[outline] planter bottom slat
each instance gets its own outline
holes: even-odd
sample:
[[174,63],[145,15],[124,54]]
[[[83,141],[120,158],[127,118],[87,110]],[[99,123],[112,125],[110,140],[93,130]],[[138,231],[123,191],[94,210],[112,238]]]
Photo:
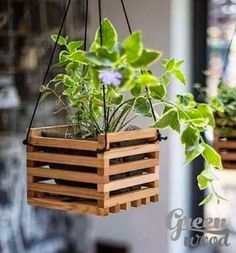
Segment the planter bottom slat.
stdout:
[[92,215],[106,216],[110,213],[118,213],[124,210],[128,210],[132,207],[139,207],[153,202],[157,202],[159,197],[159,189],[158,185],[159,175],[159,143],[156,139],[157,135],[156,129],[151,129],[137,130],[126,132],[108,134],[108,145],[111,149],[100,153],[96,148],[103,149],[105,141],[105,135],[98,135],[97,140],[90,141],[84,140],[54,138],[45,136],[45,131],[62,133],[66,130],[65,126],[60,127],[41,128],[31,129],[27,153],[28,203],[35,206]]

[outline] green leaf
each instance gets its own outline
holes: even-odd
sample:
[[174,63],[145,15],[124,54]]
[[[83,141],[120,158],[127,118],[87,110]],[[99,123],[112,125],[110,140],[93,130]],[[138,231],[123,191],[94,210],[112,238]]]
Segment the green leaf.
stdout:
[[150,111],[150,106],[149,102],[145,97],[141,96],[140,96],[136,98],[134,103],[133,108],[135,112],[136,113],[140,115],[144,115],[143,116],[147,115]]
[[74,52],[83,45],[83,41],[73,41],[69,43],[68,42],[67,48],[71,53]]
[[213,193],[210,193],[207,197],[203,199],[204,200],[200,202],[199,206],[205,205],[205,204],[209,203],[212,199],[214,195]]
[[134,68],[145,68],[149,66],[157,60],[161,55],[161,53],[157,51],[145,49],[144,48],[142,54],[139,59],[131,64]]
[[219,112],[222,112],[223,114],[224,110],[224,105],[221,101],[217,96],[215,96],[210,99],[210,104],[212,108]]
[[98,49],[97,52],[98,56],[102,58],[106,59],[112,62],[116,62],[118,59],[118,52],[115,51],[111,52],[106,49],[107,48],[102,47]]
[[[107,48],[110,49],[114,47],[117,43],[117,34],[115,29],[111,22],[106,18],[102,21],[102,46]],[[100,34],[100,28],[99,28],[96,34],[95,38],[96,44],[101,45]]]
[[223,169],[220,155],[210,146],[208,144],[204,143],[205,144],[201,144],[203,145],[205,149],[203,153],[203,157],[204,157],[207,163],[219,169]]
[[186,156],[186,164],[187,164],[191,162],[196,158],[203,153],[204,149],[204,147],[202,145],[195,143],[194,146],[186,146],[185,154]]
[[200,141],[199,140],[200,137],[198,132],[197,129],[190,125],[184,130],[184,131],[181,136],[181,140],[182,144],[185,144],[187,146],[193,146]]
[[169,110],[163,115],[162,116],[162,117],[157,120],[153,126],[157,128],[162,129],[169,127],[178,132],[180,132],[180,126],[178,114],[176,110]]
[[163,75],[162,78],[162,83],[166,86],[168,86],[170,82],[170,79],[167,75]]
[[200,190],[204,190],[204,189],[208,188],[208,187],[210,183],[210,181],[205,177],[201,174],[200,175],[199,174],[197,178],[198,182],[198,185]]
[[201,174],[206,178],[209,180],[213,181],[214,180],[218,178],[212,173],[212,172],[209,166],[207,167],[203,170]]
[[140,32],[136,32],[132,34],[124,40],[123,45],[125,49],[126,52],[127,60],[130,63],[132,63],[138,60],[142,54],[143,48],[141,34]]
[[68,58],[71,62],[72,61],[77,62],[83,64],[88,64],[88,62],[86,52],[82,51],[83,50],[79,50],[71,54]]
[[[58,43],[58,45],[63,46],[61,45],[66,45],[68,39],[63,37],[64,36],[59,36]],[[52,34],[51,36],[52,40],[56,43],[58,35],[56,34]]]
[[213,113],[210,107],[206,104],[198,104],[197,108],[205,119],[208,119],[209,124],[208,122],[208,124],[213,127],[215,127],[215,121]]
[[183,72],[178,69],[174,71],[174,74],[177,79],[183,84],[185,85],[186,84],[186,80],[184,75]]
[[151,86],[149,89],[151,98],[155,100],[160,100],[164,98],[165,96],[166,98],[166,89],[164,85],[159,85],[157,86]]
[[141,83],[136,82],[134,86],[131,90],[131,94],[136,97],[140,95],[142,93],[143,87]]
[[184,61],[185,60],[180,60],[176,62],[175,67],[178,68],[179,68],[183,65]]
[[144,73],[140,75],[138,81],[143,87],[148,86],[155,86],[159,85],[159,80],[153,75],[148,73]]
[[68,61],[68,57],[67,59],[68,55],[68,51],[64,50],[62,50],[59,55],[59,63],[64,63]]
[[172,72],[174,68],[175,64],[175,62],[174,58],[171,59],[166,61],[165,68],[167,72]]
[[194,96],[190,93],[186,93],[184,94],[178,94],[177,97],[177,104],[186,108],[194,108],[196,106],[196,102],[194,100]]
[[86,55],[86,59],[92,64],[99,66],[103,66],[108,67],[112,66],[112,62],[109,60],[105,58],[103,58],[99,56],[98,56],[94,53],[87,53]]

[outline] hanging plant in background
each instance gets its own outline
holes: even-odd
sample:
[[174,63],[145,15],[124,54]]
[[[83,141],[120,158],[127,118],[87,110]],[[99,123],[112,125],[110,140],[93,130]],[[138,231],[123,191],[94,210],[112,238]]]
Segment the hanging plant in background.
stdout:
[[[167,89],[173,77],[185,86],[185,77],[181,70],[183,62],[173,58],[160,60],[164,72],[158,77],[149,71],[149,67],[161,58],[161,53],[157,51],[148,49],[143,46],[141,32],[134,32],[121,43],[118,40],[116,31],[108,19],[104,19],[101,25],[102,31],[98,30],[89,51],[82,50],[83,41],[70,41],[68,37],[60,37],[58,43],[61,47],[58,66],[64,70],[45,85],[41,86],[40,91],[42,92],[41,101],[50,95],[55,96],[58,109],[57,113],[63,111],[67,112],[67,120],[72,129],[69,134],[74,138],[95,138],[99,133],[124,131],[136,117],[150,118],[154,115],[155,121],[150,127],[158,129],[169,128],[179,134],[185,149],[185,161],[187,165],[199,156],[203,157],[206,163],[206,167],[198,177],[198,183],[201,190],[209,189],[209,194],[200,204],[204,204],[214,198],[219,202],[223,198],[215,191],[214,186],[215,177],[214,170],[222,169],[221,159],[218,153],[204,141],[201,134],[209,127],[215,127],[213,110],[209,105],[202,103],[197,103],[191,93],[179,94],[174,102],[167,100]],[[105,87],[106,111],[104,111],[104,99],[101,87]],[[101,123],[105,113],[107,125]],[[56,41],[57,35],[52,35],[52,39]]]

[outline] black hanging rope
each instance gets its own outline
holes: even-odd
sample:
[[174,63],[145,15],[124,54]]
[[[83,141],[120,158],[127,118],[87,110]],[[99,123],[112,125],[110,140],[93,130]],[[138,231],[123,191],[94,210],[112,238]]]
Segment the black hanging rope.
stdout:
[[236,26],[235,24],[234,30],[232,34],[231,38],[229,42],[225,56],[224,55],[223,65],[220,77],[220,84],[223,81],[224,77],[229,61],[229,55],[231,48],[233,40],[236,34]]
[[[105,141],[105,145],[104,149],[98,151],[101,152],[106,151],[108,150],[107,143],[108,143],[107,138],[108,140],[107,135],[109,126],[108,123],[107,115],[106,98],[106,89],[105,84],[102,84],[103,102],[103,107],[104,121],[104,125]],[[99,19],[99,25],[100,27],[99,31],[100,35],[100,44],[102,47],[103,43],[103,39],[102,22],[102,15],[101,4],[101,0],[98,0]]]
[[87,49],[87,32],[88,28],[87,30],[88,24],[88,8],[89,0],[86,0],[85,13],[85,21],[84,36],[84,51],[88,50]]
[[[68,3],[64,14],[60,28],[56,39],[52,53],[46,70],[43,81],[42,85],[45,85],[53,59],[54,55],[55,54],[59,39],[65,22],[68,12],[69,8],[71,4],[71,0],[68,0]],[[32,128],[33,121],[35,117],[38,106],[41,98],[42,92],[40,91],[37,99],[33,113],[30,121],[26,136],[25,140],[23,142],[24,145],[28,145],[28,140],[30,132],[31,126]]]
[[[127,13],[125,5],[124,0],[121,0],[121,3],[122,7],[125,17],[128,29],[130,34],[132,34],[132,30],[131,26]],[[148,100],[150,105],[152,116],[155,123],[157,121],[156,117],[152,102],[149,96],[149,90],[146,86],[145,89],[148,94]],[[162,137],[159,131],[157,129],[157,140],[161,141],[162,140],[167,140],[167,137]]]

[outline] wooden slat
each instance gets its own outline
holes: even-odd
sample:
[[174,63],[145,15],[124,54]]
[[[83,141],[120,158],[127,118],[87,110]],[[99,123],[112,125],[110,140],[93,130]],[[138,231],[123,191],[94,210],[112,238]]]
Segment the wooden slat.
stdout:
[[67,203],[69,202],[63,202],[59,200],[55,200],[50,198],[29,198],[28,201],[29,204],[35,206],[47,208],[60,210],[67,211],[78,212],[84,214],[96,215],[103,216],[107,216],[108,214],[107,210],[102,208],[100,208],[94,205],[86,204],[75,202]]
[[222,153],[220,154],[223,161],[224,160],[228,160],[226,161],[234,160],[232,161],[236,160],[236,152],[228,152],[226,153]]
[[104,153],[104,157],[108,159],[111,159],[123,157],[134,155],[143,154],[151,152],[154,152],[159,150],[159,144],[155,143],[157,144],[150,144],[138,145],[126,147],[117,148],[111,149],[111,150]]
[[219,142],[215,142],[215,146],[218,148],[232,149],[236,149],[236,141],[217,141]]
[[119,213],[121,209],[120,205],[115,205],[117,206],[111,207],[109,208],[109,212],[114,213]]
[[[108,133],[107,137],[108,142],[112,143],[113,142],[118,142],[130,140],[144,139],[148,138],[154,138],[157,134],[157,130],[153,128],[149,128],[145,129],[142,129],[138,130],[128,131],[113,133]],[[104,136],[102,133],[100,136]]]
[[150,203],[150,197],[145,197],[147,198],[143,198],[141,201],[143,205],[148,205],[146,204]]
[[154,195],[156,196],[151,196],[150,200],[152,201],[150,202],[158,202],[159,200],[158,195]]
[[116,190],[121,189],[132,186],[143,184],[157,180],[157,175],[154,173],[150,173],[150,174],[134,176],[132,177],[121,179],[112,181],[107,184],[104,185],[104,191],[107,192]]
[[117,196],[111,197],[107,200],[105,201],[105,205],[106,207],[110,207],[114,206],[118,204],[130,203],[132,201],[145,198],[148,197],[154,196],[154,195],[158,194],[158,189],[156,188],[147,188],[149,189],[145,189],[131,192],[132,193],[127,193],[121,194]]
[[224,162],[223,160],[223,168],[226,169],[234,169],[235,171],[236,167],[236,160],[234,163]]
[[84,198],[93,199],[99,200],[104,198],[104,193],[98,193],[96,190],[92,189],[88,189],[76,187],[60,185],[55,184],[37,183],[31,183],[29,184],[28,185],[28,190],[39,192],[49,193],[54,194],[69,196],[78,197]]
[[133,201],[131,203],[132,208],[133,207],[138,207],[142,205],[141,199]]
[[143,159],[143,160],[127,162],[119,164],[111,165],[110,166],[110,167],[106,169],[106,174],[109,175],[113,175],[117,174],[122,173],[139,170],[140,169],[144,169],[152,167],[155,167],[158,162],[158,160],[156,159]]
[[32,145],[37,146],[50,147],[59,148],[70,149],[81,150],[96,151],[99,147],[99,146],[98,142],[94,141],[78,140],[68,139],[58,138],[44,137],[38,136],[34,136],[29,139],[29,143]]
[[131,202],[126,202],[128,203],[121,204],[120,207],[122,210],[127,210],[131,208]]
[[27,159],[30,161],[35,161],[52,163],[61,164],[73,165],[77,165],[91,167],[98,167],[98,166],[102,167],[103,165],[103,161],[98,159],[94,157],[78,156],[74,155],[56,154],[52,153],[34,152],[28,152],[27,155]]
[[100,183],[104,183],[108,182],[105,178],[96,174],[90,173],[79,172],[66,170],[52,169],[38,168],[40,167],[33,168],[29,167],[27,171],[28,175],[30,176],[34,176],[46,178],[56,179],[60,179],[74,181],[78,182],[95,183],[95,184]]

